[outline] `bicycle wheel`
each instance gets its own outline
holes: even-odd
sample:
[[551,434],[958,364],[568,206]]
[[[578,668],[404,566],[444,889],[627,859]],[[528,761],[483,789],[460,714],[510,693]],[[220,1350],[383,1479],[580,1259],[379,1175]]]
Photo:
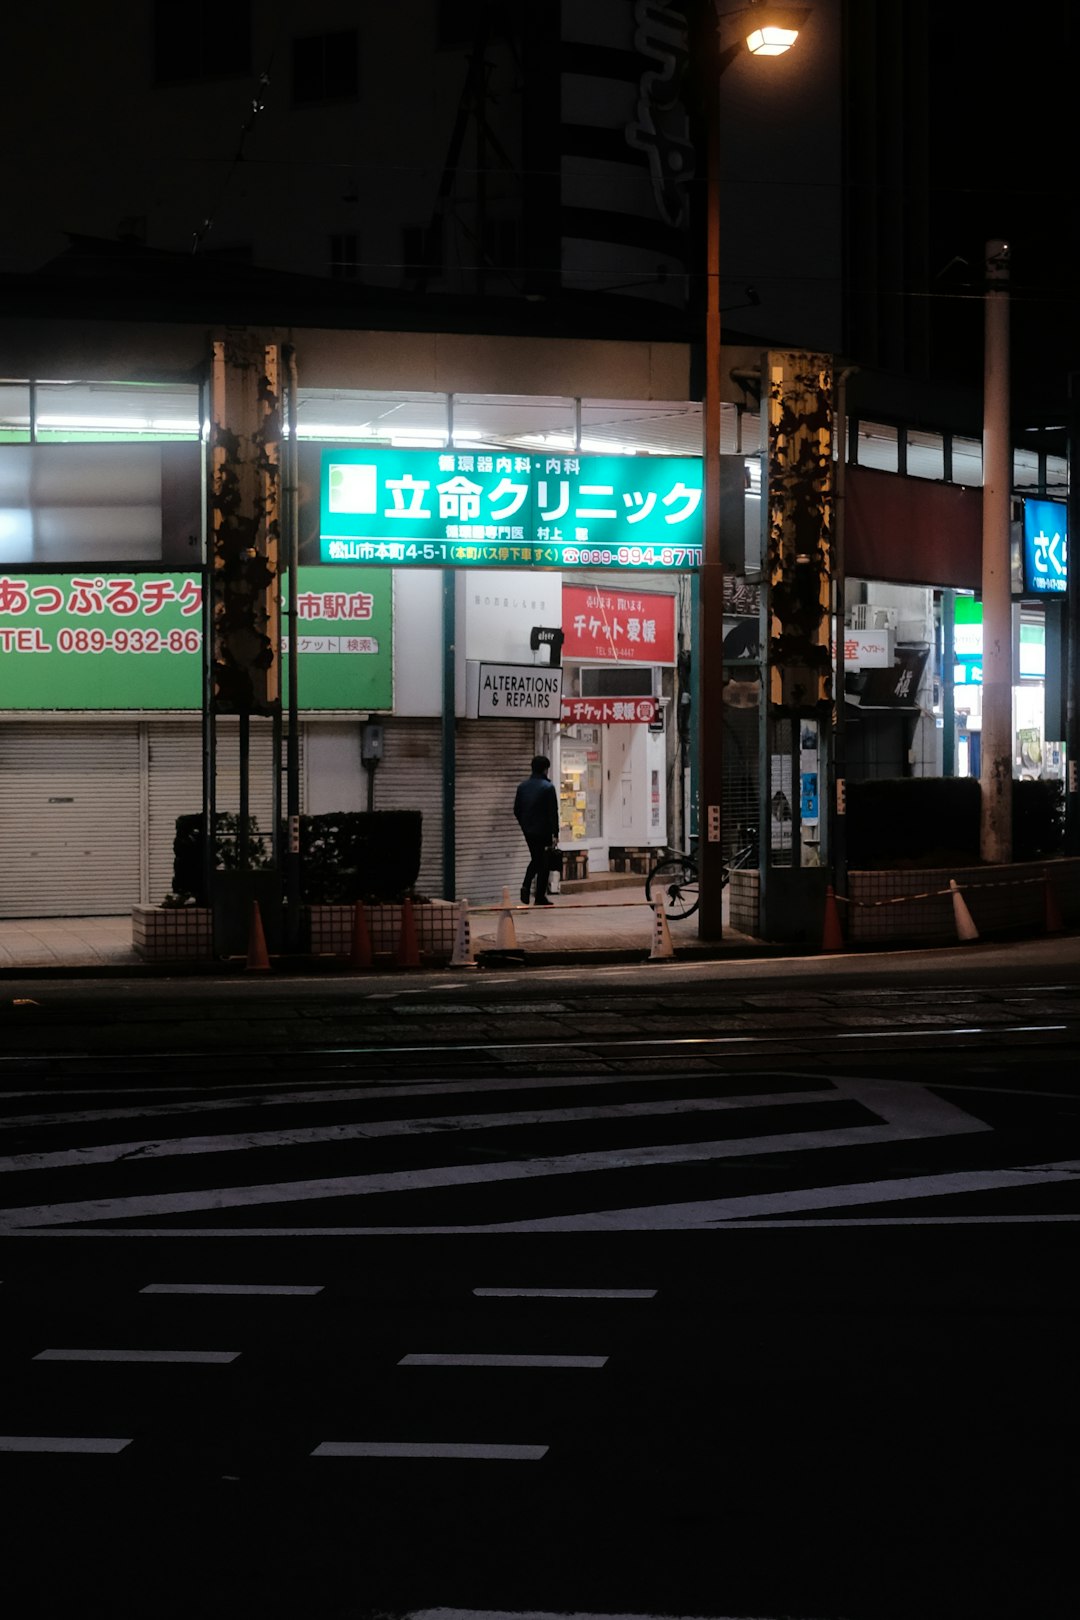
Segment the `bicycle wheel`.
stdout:
[[648,873],[645,887],[646,897],[650,904],[662,903],[667,917],[677,919],[688,917],[697,910],[699,902],[699,884],[697,866],[689,858],[673,858],[660,863]]

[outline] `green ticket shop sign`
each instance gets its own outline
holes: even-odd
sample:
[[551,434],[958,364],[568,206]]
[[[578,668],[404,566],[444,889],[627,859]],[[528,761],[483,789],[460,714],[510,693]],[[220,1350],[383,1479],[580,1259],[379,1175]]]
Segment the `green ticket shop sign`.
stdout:
[[[203,582],[199,573],[143,572],[96,574],[0,574],[0,710],[135,711],[202,710]],[[393,699],[392,633],[393,629],[392,575],[381,568],[359,575],[356,570],[312,567],[298,570],[298,701],[303,710],[390,710]],[[283,616],[283,661],[286,671],[290,649]],[[287,605],[287,581],[283,589],[283,610]]]
[[375,563],[399,566],[546,568],[602,567],[655,570],[693,569],[701,565],[703,544],[702,464],[700,458],[515,454],[497,451],[423,450],[342,448],[323,451],[320,508],[320,557],[324,563]]

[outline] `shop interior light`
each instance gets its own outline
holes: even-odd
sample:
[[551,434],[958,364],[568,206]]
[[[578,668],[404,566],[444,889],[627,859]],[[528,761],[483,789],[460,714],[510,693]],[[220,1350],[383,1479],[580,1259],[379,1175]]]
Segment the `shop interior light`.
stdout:
[[378,438],[381,442],[385,442],[383,437],[374,433],[371,424],[314,423],[299,422],[297,426],[297,439],[333,441],[356,440],[372,441]]
[[201,426],[196,419],[155,419],[135,418],[129,415],[102,416],[77,413],[60,415],[43,414],[36,418],[36,426],[40,429],[58,431],[149,433],[172,433],[197,436]]

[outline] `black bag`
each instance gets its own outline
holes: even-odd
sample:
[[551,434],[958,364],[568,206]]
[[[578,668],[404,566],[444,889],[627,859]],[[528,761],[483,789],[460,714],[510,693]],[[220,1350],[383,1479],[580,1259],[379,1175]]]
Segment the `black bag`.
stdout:
[[557,847],[552,847],[546,853],[546,860],[548,872],[562,876],[563,868],[563,851]]

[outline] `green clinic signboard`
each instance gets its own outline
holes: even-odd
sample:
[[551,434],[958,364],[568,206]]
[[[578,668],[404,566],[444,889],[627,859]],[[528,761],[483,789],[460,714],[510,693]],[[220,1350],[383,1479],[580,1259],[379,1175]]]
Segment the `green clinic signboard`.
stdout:
[[699,458],[511,454],[496,451],[426,450],[349,447],[322,451],[320,553],[323,563],[547,568],[604,567],[663,570],[692,569],[701,565],[703,543],[702,464]]
[[[198,573],[135,572],[126,574],[0,575],[0,710],[202,710],[203,579]],[[299,704],[306,710],[392,708],[392,575],[379,568],[362,577],[355,569],[301,568],[298,573]]]

